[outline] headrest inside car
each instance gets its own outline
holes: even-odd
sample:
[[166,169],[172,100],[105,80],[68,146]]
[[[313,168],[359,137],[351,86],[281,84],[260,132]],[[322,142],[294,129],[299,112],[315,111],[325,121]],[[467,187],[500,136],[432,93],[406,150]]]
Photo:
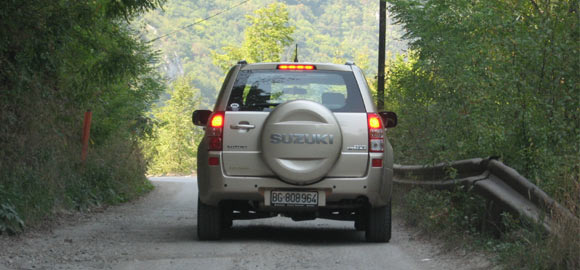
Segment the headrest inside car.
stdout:
[[328,92],[322,94],[322,104],[331,109],[336,109],[344,107],[346,100],[344,95],[340,93],[336,93]]

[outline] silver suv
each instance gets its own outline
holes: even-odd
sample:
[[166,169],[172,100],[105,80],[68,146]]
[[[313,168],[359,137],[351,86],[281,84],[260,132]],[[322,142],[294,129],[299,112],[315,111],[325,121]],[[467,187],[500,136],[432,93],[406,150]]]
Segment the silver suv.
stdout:
[[356,229],[365,231],[367,242],[388,242],[391,236],[391,198],[393,167],[393,154],[391,145],[385,135],[385,128],[396,126],[396,114],[389,112],[377,112],[362,71],[352,63],[342,65],[322,63],[268,63],[248,64],[241,60],[227,74],[213,110],[196,110],[193,114],[193,124],[205,127],[205,135],[199,145],[197,159],[199,196],[198,200],[197,233],[200,240],[220,239],[222,230],[229,228],[235,219],[267,218],[282,215],[297,221],[319,218],[353,221]]

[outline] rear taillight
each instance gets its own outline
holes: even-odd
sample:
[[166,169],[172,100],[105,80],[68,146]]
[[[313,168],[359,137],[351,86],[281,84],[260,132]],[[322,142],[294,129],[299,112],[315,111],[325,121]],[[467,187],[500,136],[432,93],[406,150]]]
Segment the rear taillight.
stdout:
[[383,124],[381,118],[378,114],[374,113],[368,113],[367,116],[368,121],[367,122],[368,126],[369,146],[369,152],[384,152],[384,131]]
[[210,124],[210,127],[215,128],[223,128],[224,124],[224,118],[223,114],[217,114],[217,113],[212,116]]
[[208,123],[207,129],[206,131],[208,143],[208,151],[221,151],[223,147],[223,129],[225,122],[225,116],[223,111],[217,111],[210,116],[210,120]]

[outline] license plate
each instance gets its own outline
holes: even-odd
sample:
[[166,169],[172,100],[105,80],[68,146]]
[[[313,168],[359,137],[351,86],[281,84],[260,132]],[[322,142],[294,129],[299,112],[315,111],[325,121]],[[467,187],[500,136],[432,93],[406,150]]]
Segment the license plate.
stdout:
[[319,198],[319,192],[289,191],[271,191],[270,198],[271,205],[276,206],[318,206]]

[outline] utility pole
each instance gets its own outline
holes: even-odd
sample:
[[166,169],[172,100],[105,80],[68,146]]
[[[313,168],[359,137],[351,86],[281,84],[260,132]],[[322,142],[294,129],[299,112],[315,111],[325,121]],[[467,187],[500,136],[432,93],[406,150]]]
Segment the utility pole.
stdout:
[[377,96],[378,94],[377,101],[377,107],[380,112],[384,109],[384,97],[385,75],[385,46],[386,24],[386,0],[380,0],[380,11],[379,34],[378,69],[378,79]]

